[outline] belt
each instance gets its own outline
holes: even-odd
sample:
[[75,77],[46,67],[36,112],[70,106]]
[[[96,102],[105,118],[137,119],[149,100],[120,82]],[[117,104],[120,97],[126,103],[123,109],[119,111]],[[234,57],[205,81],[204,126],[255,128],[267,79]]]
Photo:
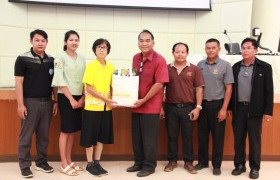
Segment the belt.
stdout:
[[225,99],[212,100],[205,99],[203,100],[204,104],[206,102],[214,102],[223,101]]
[[246,106],[250,104],[250,102],[238,102],[239,104],[244,105]]
[[24,99],[29,99],[42,102],[46,102],[51,100],[51,97],[43,97],[39,98],[26,98]]
[[167,103],[167,104],[175,106],[179,108],[183,108],[186,107],[191,106],[194,104],[192,103]]

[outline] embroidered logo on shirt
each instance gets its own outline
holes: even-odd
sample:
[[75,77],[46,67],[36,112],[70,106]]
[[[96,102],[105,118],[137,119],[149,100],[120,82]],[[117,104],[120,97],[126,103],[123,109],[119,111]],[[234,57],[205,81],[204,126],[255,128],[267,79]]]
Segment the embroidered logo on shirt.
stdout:
[[219,71],[217,67],[213,70],[214,75],[215,74],[218,74],[218,70]]
[[52,68],[50,69],[49,70],[49,74],[52,75],[53,75],[54,71]]
[[62,61],[58,61],[54,63],[54,67],[57,68],[62,69],[64,64],[64,62]]
[[192,72],[187,72],[187,74],[186,72],[187,76],[192,76]]

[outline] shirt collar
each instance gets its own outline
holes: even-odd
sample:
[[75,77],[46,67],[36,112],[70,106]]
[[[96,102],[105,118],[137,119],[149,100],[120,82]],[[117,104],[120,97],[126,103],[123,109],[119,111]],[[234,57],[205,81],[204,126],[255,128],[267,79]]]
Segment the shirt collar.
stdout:
[[[187,60],[183,68],[191,66],[190,65],[190,64]],[[176,69],[175,65],[175,61],[173,61],[170,65],[172,66],[170,67],[175,67]]]
[[33,56],[35,57],[39,57],[41,59],[49,58],[48,57],[44,51],[44,55],[43,58],[40,57],[42,56],[40,56],[33,51],[33,47],[31,47],[31,50],[30,50]]
[[[255,59],[254,59],[249,66],[254,66],[255,62]],[[246,66],[244,62],[244,58],[241,62],[241,66]]]
[[[94,60],[97,65],[98,63],[98,66],[102,66],[103,68],[103,66],[98,59],[96,59]],[[107,67],[107,60],[105,60],[105,67]]]
[[[220,60],[219,56],[215,59],[214,63],[211,64],[217,64]],[[205,63],[209,65],[211,65],[208,60],[208,59],[207,57]]]
[[[153,59],[153,55],[154,57],[155,52],[153,49],[145,60],[144,58],[144,62],[147,60],[152,61]],[[141,52],[141,62],[143,58],[143,55]]]

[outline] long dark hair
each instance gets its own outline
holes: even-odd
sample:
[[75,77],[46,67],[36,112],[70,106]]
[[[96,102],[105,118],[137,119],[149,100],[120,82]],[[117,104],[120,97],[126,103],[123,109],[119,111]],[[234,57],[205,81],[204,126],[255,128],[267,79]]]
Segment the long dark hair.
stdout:
[[[71,34],[77,35],[78,39],[79,38],[79,34],[75,31],[73,30],[71,30],[65,33],[64,42],[68,42],[67,41],[69,38]],[[64,52],[65,51],[67,50],[67,46],[65,44],[63,47]]]

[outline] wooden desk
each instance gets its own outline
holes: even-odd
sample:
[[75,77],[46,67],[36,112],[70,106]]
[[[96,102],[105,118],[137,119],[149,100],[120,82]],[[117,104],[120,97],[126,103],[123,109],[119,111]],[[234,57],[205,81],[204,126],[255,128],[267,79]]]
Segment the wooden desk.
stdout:
[[[15,99],[4,100],[0,100],[0,161],[17,161],[17,150],[18,136],[20,128],[20,121],[17,115],[17,105]],[[102,158],[109,160],[133,160],[133,155],[131,137],[131,112],[129,108],[125,108],[121,109],[116,109],[113,111],[114,123],[115,145],[105,145]],[[280,104],[274,104],[274,113],[273,120],[269,122],[264,122],[263,126],[262,147],[262,160],[280,160],[280,145],[279,141],[280,137],[280,133],[279,129],[280,125]],[[50,130],[48,153],[51,160],[59,160],[59,153],[58,142],[60,123],[59,115],[58,115],[52,119]],[[233,134],[231,124],[231,119],[227,119],[224,150],[224,159],[232,159],[234,154],[233,145]],[[160,124],[160,128],[158,152],[159,159],[166,160],[167,156],[167,134],[164,120],[162,120]],[[73,149],[74,160],[85,160],[85,149],[79,146],[79,139],[80,135],[78,132],[75,136],[75,141]],[[193,135],[195,156],[197,154],[197,124],[195,121]],[[35,139],[33,139],[31,154],[36,155],[35,143]],[[180,153],[181,155],[181,137],[180,139]]]

